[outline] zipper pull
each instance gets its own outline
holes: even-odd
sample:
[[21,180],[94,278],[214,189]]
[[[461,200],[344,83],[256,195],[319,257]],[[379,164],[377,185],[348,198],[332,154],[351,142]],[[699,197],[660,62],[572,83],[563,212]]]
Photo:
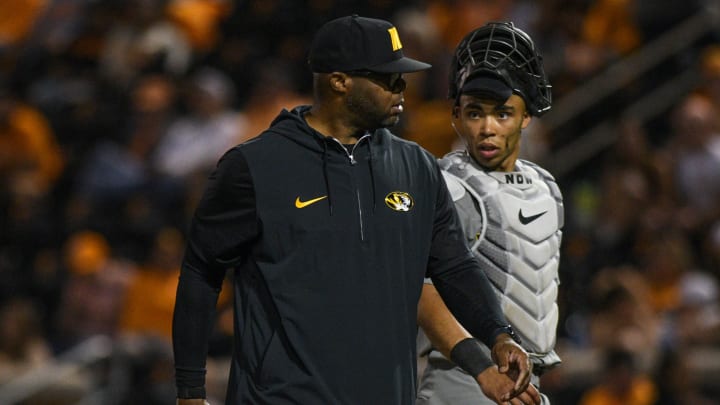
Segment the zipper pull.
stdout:
[[354,158],[354,155],[350,154],[349,153],[350,164],[353,165],[357,164],[357,162]]

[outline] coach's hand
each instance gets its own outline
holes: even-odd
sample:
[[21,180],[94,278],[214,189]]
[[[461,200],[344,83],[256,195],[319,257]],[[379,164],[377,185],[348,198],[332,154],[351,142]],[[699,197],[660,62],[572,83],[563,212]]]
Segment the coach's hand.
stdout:
[[489,367],[479,374],[476,379],[484,394],[489,398],[499,404],[524,405],[540,405],[540,395],[536,387],[531,384],[528,385],[526,390],[515,395],[514,392],[515,381],[506,374],[500,373],[496,365]]
[[[506,375],[515,382],[513,390],[505,396],[502,400],[507,401],[527,391],[530,381],[532,366],[528,354],[510,335],[503,333],[498,336],[492,349],[492,359],[498,366],[499,372]],[[536,389],[537,401],[531,403],[540,403],[540,397]]]

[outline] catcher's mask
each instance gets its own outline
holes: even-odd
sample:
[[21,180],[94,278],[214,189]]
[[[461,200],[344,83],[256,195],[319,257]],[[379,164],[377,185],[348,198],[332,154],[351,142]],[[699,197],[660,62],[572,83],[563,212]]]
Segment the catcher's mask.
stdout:
[[451,62],[448,97],[457,101],[461,94],[493,95],[499,99],[508,92],[503,90],[504,86],[524,99],[529,113],[534,116],[539,116],[550,110],[552,101],[551,88],[542,65],[542,57],[537,51],[531,38],[523,31],[514,26],[512,22],[491,22],[467,34],[457,47]]

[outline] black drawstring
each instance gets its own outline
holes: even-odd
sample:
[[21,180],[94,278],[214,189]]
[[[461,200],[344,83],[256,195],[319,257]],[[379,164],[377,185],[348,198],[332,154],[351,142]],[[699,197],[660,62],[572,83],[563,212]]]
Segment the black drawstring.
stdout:
[[376,203],[376,195],[374,175],[373,157],[372,148],[372,137],[368,141],[369,149],[369,164],[370,176],[372,191],[373,214],[375,213]]
[[329,181],[327,167],[328,154],[327,153],[328,146],[327,145],[327,139],[322,141],[323,147],[323,170],[324,178],[327,194],[328,203],[330,216],[333,216],[333,211],[331,193],[329,185]]

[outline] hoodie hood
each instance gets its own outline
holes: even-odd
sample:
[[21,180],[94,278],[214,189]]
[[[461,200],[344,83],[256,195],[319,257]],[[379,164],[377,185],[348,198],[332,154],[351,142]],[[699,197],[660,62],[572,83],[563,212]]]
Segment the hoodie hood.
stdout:
[[283,109],[272,122],[268,131],[282,135],[296,143],[319,153],[323,153],[324,148],[323,144],[329,139],[308,125],[303,116],[311,109],[310,105],[297,106],[291,110]]

